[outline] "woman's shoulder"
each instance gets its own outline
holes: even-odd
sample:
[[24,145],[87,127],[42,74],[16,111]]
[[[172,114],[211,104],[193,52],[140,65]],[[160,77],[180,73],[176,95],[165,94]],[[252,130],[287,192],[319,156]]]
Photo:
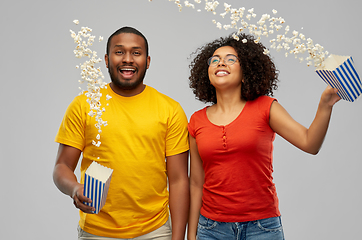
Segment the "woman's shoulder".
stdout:
[[278,100],[277,99],[273,97],[265,95],[263,95],[253,100],[248,101],[248,104],[251,105],[259,105],[257,106],[264,105],[269,105],[273,104],[271,103]]
[[204,107],[194,112],[191,116],[192,117],[199,117],[205,114],[206,113],[206,109],[209,107],[207,106],[205,107]]

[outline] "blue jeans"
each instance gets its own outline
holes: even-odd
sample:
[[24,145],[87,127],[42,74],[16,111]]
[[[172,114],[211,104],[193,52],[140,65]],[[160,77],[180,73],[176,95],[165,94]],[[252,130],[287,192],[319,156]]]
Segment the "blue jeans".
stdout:
[[275,217],[253,221],[247,222],[220,222],[214,221],[205,217],[200,214],[197,232],[197,240],[284,240],[284,235],[281,221],[281,217]]

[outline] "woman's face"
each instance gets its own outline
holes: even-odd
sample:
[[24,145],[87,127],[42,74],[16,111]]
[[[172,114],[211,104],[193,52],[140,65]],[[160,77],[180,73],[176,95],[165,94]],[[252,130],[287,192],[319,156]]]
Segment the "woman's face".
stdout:
[[[216,89],[220,89],[240,87],[242,83],[242,71],[238,57],[237,53],[233,47],[229,46],[225,46],[219,48],[214,52],[213,57],[217,57],[212,60],[209,66],[208,71],[210,82]],[[233,56],[237,56],[236,60]]]

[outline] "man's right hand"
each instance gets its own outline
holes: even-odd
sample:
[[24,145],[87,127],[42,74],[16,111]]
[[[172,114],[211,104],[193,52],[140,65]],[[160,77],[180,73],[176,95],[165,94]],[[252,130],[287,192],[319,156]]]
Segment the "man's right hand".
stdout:
[[90,214],[94,213],[95,209],[96,208],[84,204],[84,202],[88,203],[92,203],[92,201],[91,199],[84,196],[83,193],[84,185],[80,184],[79,184],[74,188],[72,196],[74,206],[79,209],[85,213],[89,213]]
[[54,182],[60,191],[69,196],[73,199],[73,202],[76,207],[77,208],[86,213],[92,213],[96,210],[92,207],[88,206],[83,202],[92,203],[91,199],[87,198],[83,194],[84,185],[79,183],[74,173],[74,171],[78,163],[79,158],[82,152],[78,149],[67,145],[59,144],[59,147],[56,161],[53,173],[53,178]]

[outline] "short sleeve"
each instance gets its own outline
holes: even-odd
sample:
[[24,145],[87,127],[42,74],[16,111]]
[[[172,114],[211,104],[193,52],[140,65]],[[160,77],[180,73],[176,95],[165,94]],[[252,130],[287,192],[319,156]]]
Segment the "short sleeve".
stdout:
[[188,123],[186,115],[183,110],[181,106],[177,103],[176,107],[174,109],[172,116],[170,116],[170,120],[167,131],[166,138],[166,156],[170,156],[182,153],[189,150],[187,123]]
[[81,96],[77,96],[68,107],[62,121],[57,134],[54,141],[63,144],[74,147],[82,151],[83,151],[85,144],[85,118],[84,113],[86,113],[86,109],[82,110],[82,100]]
[[190,121],[188,125],[188,130],[190,135],[194,138],[195,138],[195,119],[194,114],[193,114],[190,119]]
[[258,108],[261,113],[263,113],[263,116],[266,122],[269,124],[270,114],[270,109],[273,102],[278,100],[275,98],[274,98],[267,96],[260,96],[257,100],[256,102],[258,103]]

